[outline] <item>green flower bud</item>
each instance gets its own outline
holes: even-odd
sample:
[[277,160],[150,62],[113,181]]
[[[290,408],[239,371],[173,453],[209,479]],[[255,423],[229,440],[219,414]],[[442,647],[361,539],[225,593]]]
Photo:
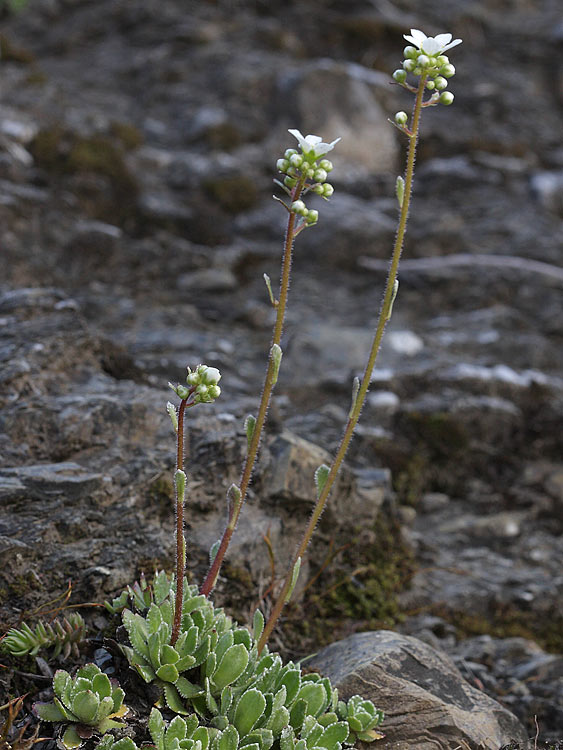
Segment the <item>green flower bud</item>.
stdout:
[[320,184],[317,184],[312,187],[313,192],[314,192],[318,195],[323,195],[324,193],[324,185]]
[[454,100],[454,96],[451,92],[447,91],[445,91],[440,95],[439,99],[440,103],[446,105],[450,105],[452,104]]
[[418,76],[422,75],[422,73],[423,71],[421,66],[416,66],[412,71],[414,75]]
[[290,209],[292,212],[297,214],[304,215],[304,212],[307,211],[304,201],[299,200],[292,202]]
[[176,386],[175,390],[178,396],[183,400],[189,397],[189,389],[182,385],[177,385],[179,386]]
[[294,155],[298,153],[299,152],[295,149],[290,149],[292,148],[288,149],[284,152],[284,158],[287,160],[289,160],[293,154]]
[[215,399],[219,397],[221,393],[221,388],[217,385],[211,385],[209,388],[209,396],[213,399]]
[[289,167],[289,163],[287,159],[278,159],[276,163],[276,166],[279,172],[285,173],[286,172],[288,167]]
[[426,82],[426,88],[429,90],[433,90],[436,86],[435,82],[431,80],[430,80]]
[[423,54],[419,54],[417,61],[417,64],[422,67],[428,67],[430,64],[430,59],[427,55]]
[[456,71],[455,72],[455,67],[451,64],[446,64],[440,68],[440,74],[446,78],[450,78],[454,76]]
[[405,58],[415,58],[419,55],[419,51],[416,47],[412,46],[406,46],[403,51],[403,54]]
[[408,58],[403,63],[403,69],[407,72],[412,72],[416,66],[416,62],[412,59]]
[[289,161],[291,165],[292,166],[298,169],[302,166],[303,162],[303,156],[299,154],[294,154],[290,157]]
[[405,126],[408,121],[408,117],[407,113],[403,111],[400,111],[395,114],[395,122],[399,125],[403,126],[404,124]]
[[217,384],[221,378],[221,373],[217,368],[211,367],[206,367],[201,376],[201,383],[208,386]]
[[441,91],[447,87],[448,83],[446,79],[441,76],[439,76],[435,79],[434,84],[435,82],[435,88],[439,91]]
[[283,181],[285,186],[291,189],[292,188],[297,184],[297,180],[294,177],[286,176]]
[[197,386],[196,391],[197,396],[198,396],[202,399],[204,399],[208,394],[209,390],[208,386],[204,384],[201,384]]
[[449,58],[445,55],[439,55],[436,59],[436,64],[440,66],[443,66],[449,64]]
[[198,372],[191,372],[188,367],[188,374],[186,380],[186,381],[188,385],[193,386],[198,385],[200,381],[200,377]]
[[315,168],[313,167],[309,167],[305,172],[307,178],[312,179],[314,178],[315,170]]
[[322,159],[319,163],[319,167],[325,170],[327,173],[333,170],[333,164],[330,160],[326,159]]
[[334,187],[329,183],[325,183],[323,186],[323,196],[328,198],[332,196],[334,192]]
[[307,218],[307,224],[310,225],[317,223],[319,215],[318,211],[314,209],[310,209],[308,213]]
[[290,165],[286,171],[286,174],[289,176],[293,177],[297,177],[298,173],[295,167],[294,167]]
[[327,177],[327,172],[323,169],[317,169],[314,173],[314,178],[316,182],[320,182],[321,183],[326,181]]
[[395,70],[392,76],[394,80],[398,83],[403,84],[406,80],[407,74],[406,70],[400,69],[396,69],[398,70]]

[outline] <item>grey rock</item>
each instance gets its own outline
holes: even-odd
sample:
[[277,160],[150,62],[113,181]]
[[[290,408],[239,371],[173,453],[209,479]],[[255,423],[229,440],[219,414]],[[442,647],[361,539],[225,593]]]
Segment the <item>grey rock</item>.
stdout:
[[526,741],[527,734],[517,718],[498,703],[466,683],[449,657],[414,638],[387,631],[357,634],[329,646],[317,654],[308,664],[330,678],[335,683],[344,698],[358,693],[373,701],[386,714],[382,728],[387,737],[377,744],[383,750],[404,750],[415,747],[419,750],[449,749],[460,745],[476,750],[494,750],[511,741]]
[[64,495],[68,501],[80,499],[101,487],[102,478],[100,474],[90,472],[74,462],[64,462],[56,464],[44,464],[2,469],[2,479],[14,480],[14,492],[19,493],[20,482],[36,499],[47,498],[57,495]]
[[220,292],[231,291],[237,288],[238,284],[236,276],[228,269],[211,268],[180,275],[177,281],[178,288],[183,291],[208,292]]

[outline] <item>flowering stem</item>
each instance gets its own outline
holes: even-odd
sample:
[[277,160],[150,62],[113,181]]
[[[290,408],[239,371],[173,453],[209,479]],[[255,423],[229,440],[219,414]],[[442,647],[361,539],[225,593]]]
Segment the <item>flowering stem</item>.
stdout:
[[[251,478],[272,393],[277,377],[278,365],[275,360],[274,348],[280,346],[288,296],[293,246],[296,233],[295,229],[296,213],[289,212],[285,237],[279,298],[276,308],[277,313],[274,327],[269,359],[257,417],[243,469],[239,486],[240,494],[234,499],[230,508],[227,524],[214,559],[200,588],[200,593],[208,596],[214,587],[227,549],[235,529]],[[306,178],[302,178],[293,189],[291,198],[292,202],[298,200]]]
[[377,326],[365,370],[338,449],[331,466],[326,481],[311,515],[309,522],[291,563],[281,591],[265,626],[258,644],[258,652],[262,651],[269,638],[287,600],[291,589],[295,564],[303,556],[322,513],[347,451],[365,400],[386,325],[389,319],[395,292],[395,283],[405,235],[412,189],[419,125],[426,80],[426,76],[422,76],[416,94],[410,130],[408,151],[404,185],[404,195],[401,207],[397,232]]
[[[180,630],[183,601],[183,594],[185,567],[184,509],[184,494],[180,489],[178,482],[176,482],[176,582],[175,608],[173,626],[171,638],[171,646],[176,643]],[[184,457],[184,416],[187,399],[182,399],[178,411],[177,452],[176,471],[183,471]]]

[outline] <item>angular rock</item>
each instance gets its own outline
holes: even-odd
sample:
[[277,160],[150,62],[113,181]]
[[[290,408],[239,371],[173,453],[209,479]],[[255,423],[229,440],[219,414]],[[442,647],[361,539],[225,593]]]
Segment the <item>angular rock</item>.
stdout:
[[330,678],[345,699],[357,693],[373,701],[386,714],[382,728],[387,737],[376,745],[381,750],[421,750],[452,749],[459,746],[473,750],[494,750],[511,741],[526,741],[527,734],[517,718],[498,703],[468,684],[447,656],[414,638],[387,631],[377,631],[357,634],[329,646],[316,655],[307,665]]

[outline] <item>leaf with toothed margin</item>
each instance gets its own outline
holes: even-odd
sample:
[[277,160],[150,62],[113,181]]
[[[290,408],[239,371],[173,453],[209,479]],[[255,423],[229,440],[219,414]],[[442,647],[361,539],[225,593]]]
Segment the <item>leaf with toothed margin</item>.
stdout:
[[203,595],[199,595],[191,598],[184,602],[182,609],[182,614],[188,614],[201,607],[207,603],[207,598]]
[[168,628],[168,632],[171,632],[174,615],[174,608],[172,604],[169,600],[165,600],[159,607],[163,622]]
[[168,682],[161,683],[162,688],[163,686],[165,700],[168,707],[177,714],[188,715],[190,712],[186,710],[183,704],[179,693],[175,686]]
[[54,703],[60,711],[65,717],[66,720],[70,721],[75,722],[79,721],[78,717],[70,710],[54,695]]
[[186,699],[190,699],[197,696],[202,695],[204,691],[200,685],[193,684],[189,680],[182,676],[181,675],[175,683],[177,689],[181,696]]
[[230,725],[224,730],[218,738],[215,745],[215,750],[237,750],[239,743],[239,734],[234,726]]
[[157,672],[161,665],[160,652],[161,645],[159,635],[158,633],[151,633],[148,638],[147,643],[149,654],[149,659],[151,665]]
[[72,681],[69,673],[61,669],[56,671],[53,680],[53,688],[56,695],[62,700],[66,702],[70,696],[70,690],[72,685]]
[[244,644],[236,644],[227,649],[220,663],[214,672],[212,678],[213,683],[216,688],[220,690],[227,685],[231,684],[236,681],[245,670],[248,664],[249,658],[248,652]]
[[78,747],[82,744],[82,740],[77,733],[76,728],[71,724],[65,731],[61,741],[63,746],[68,750],[73,750]]
[[129,609],[124,609],[122,615],[123,624],[127,631],[131,645],[136,652],[148,662],[150,658],[148,647],[146,642],[148,633],[144,619],[138,615],[134,615]]
[[187,655],[180,659],[175,665],[179,673],[187,670],[194,666],[195,662],[195,658],[191,655]]
[[187,727],[184,719],[179,716],[173,718],[168,727],[165,734],[165,746],[173,746],[175,738],[179,741],[184,740],[187,735]]
[[236,707],[234,721],[234,725],[241,735],[245,736],[250,732],[262,715],[266,706],[266,701],[262,693],[252,687],[244,693],[239,700]]
[[151,737],[156,746],[157,750],[164,750],[164,744],[165,724],[161,713],[157,708],[153,707],[149,717],[148,726]]
[[255,641],[259,641],[261,635],[264,629],[265,621],[264,617],[261,611],[257,609],[254,614],[253,619],[253,636]]
[[293,750],[294,747],[295,735],[293,728],[291,726],[287,726],[281,733],[280,740],[280,750]]
[[233,631],[228,631],[219,638],[217,645],[215,649],[215,653],[218,665],[220,663],[223,656],[227,650],[233,645],[234,641],[234,636]]
[[150,607],[146,616],[146,621],[148,629],[149,634],[154,633],[158,630],[163,621],[162,615],[160,609],[157,605],[153,603]]
[[175,665],[171,664],[165,664],[160,667],[156,672],[157,677],[162,680],[166,682],[175,683],[179,679],[179,675]]
[[216,701],[211,692],[209,678],[205,678],[205,686],[206,690],[205,695],[207,710],[213,715],[217,715],[219,712],[219,708]]
[[67,718],[55,703],[43,703],[37,702],[33,704],[33,713],[42,720],[48,722],[58,722],[63,721]]
[[155,603],[159,606],[170,595],[171,587],[171,583],[168,577],[164,571],[160,571],[155,577],[153,583],[153,591]]

